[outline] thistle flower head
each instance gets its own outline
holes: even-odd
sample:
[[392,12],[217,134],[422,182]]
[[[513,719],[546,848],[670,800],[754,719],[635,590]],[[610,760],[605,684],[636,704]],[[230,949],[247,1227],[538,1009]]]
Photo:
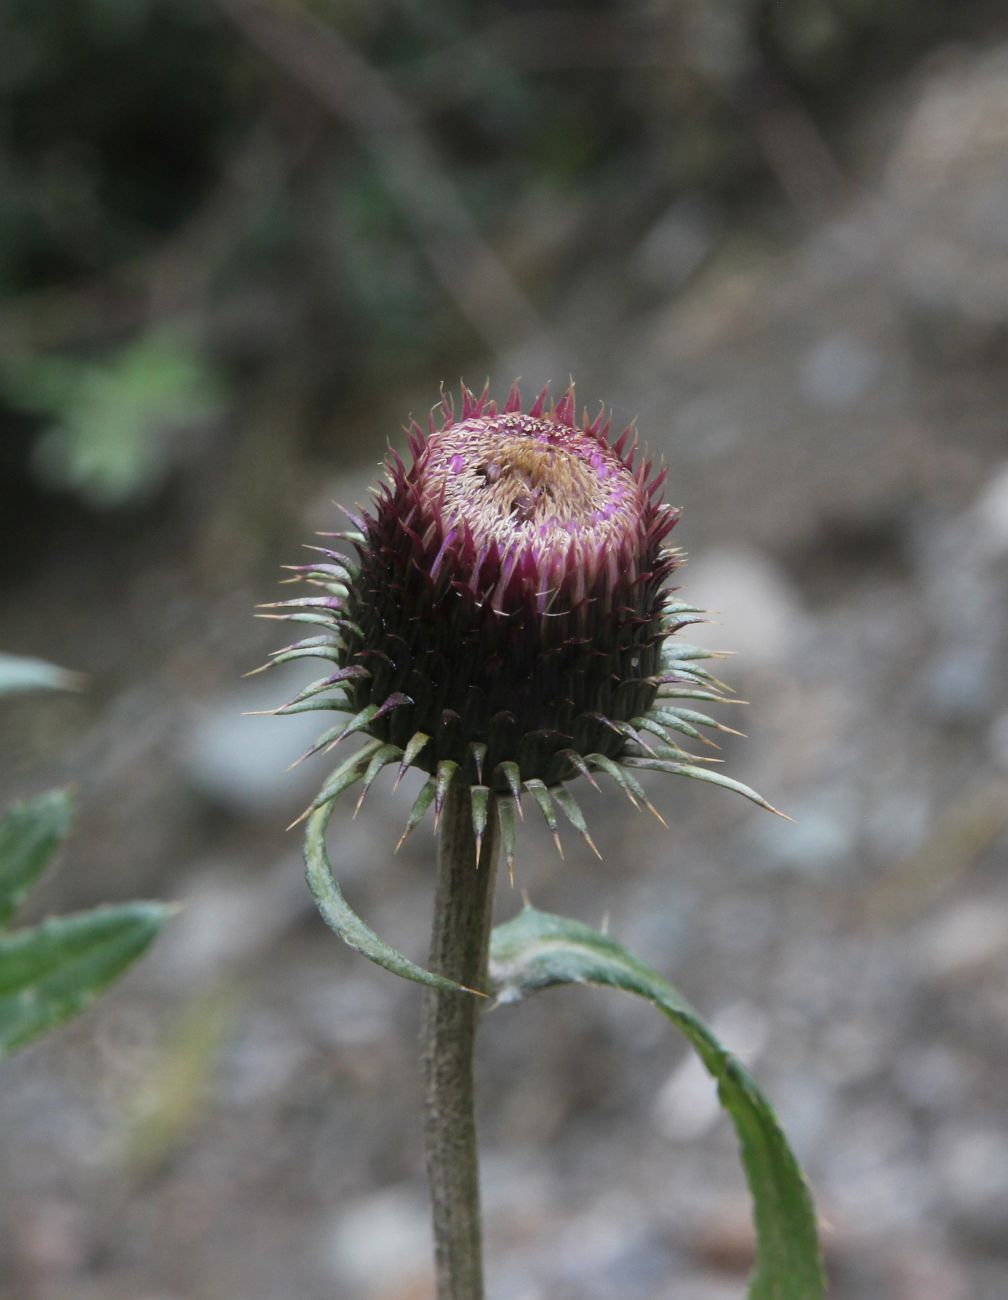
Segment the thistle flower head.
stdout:
[[315,655],[330,662],[332,670],[279,710],[332,709],[350,716],[324,733],[311,753],[361,731],[371,740],[328,781],[311,808],[321,807],[359,779],[366,790],[384,766],[418,767],[428,774],[403,834],[410,832],[433,802],[436,817],[453,780],[469,787],[477,837],[484,832],[489,808],[496,805],[509,864],[514,853],[514,814],[524,792],[530,793],[556,836],[558,806],[592,843],[567,782],[602,771],[617,781],[632,801],[651,807],[633,769],[650,767],[724,784],[763,804],[756,793],[702,767],[678,743],[679,736],[703,741],[703,729],[728,730],[693,707],[722,695],[722,685],[699,664],[711,653],[682,643],[675,634],[703,613],[675,599],[667,583],[682,556],[666,544],[679,512],[659,499],[666,472],[640,457],[633,426],[612,441],[607,417],[576,419],[573,387],[553,405],[545,389],[526,412],[516,386],[502,407],[463,388],[460,416],[446,397],[425,432],[414,421],[407,429],[409,463],[391,450],[372,510],[349,515],[352,529],[332,535],[355,553],[322,547],[319,560],[295,569],[295,578],[325,592],[281,603],[285,617],[318,625],[321,631],[274,656],[275,662]]
[[[492,409],[448,425],[431,436],[416,475],[418,504],[449,545],[464,538],[468,544],[465,561],[477,568],[491,556],[513,558],[517,575],[510,591],[521,608],[524,583],[532,572],[554,578],[558,588],[566,590],[582,573],[587,582],[597,575],[604,555],[624,552],[626,561],[636,569],[646,505],[645,493],[631,469],[600,435],[597,425],[576,428],[570,421],[567,402],[559,410],[537,416],[507,409],[499,414]],[[504,608],[508,587],[497,582],[495,609]]]

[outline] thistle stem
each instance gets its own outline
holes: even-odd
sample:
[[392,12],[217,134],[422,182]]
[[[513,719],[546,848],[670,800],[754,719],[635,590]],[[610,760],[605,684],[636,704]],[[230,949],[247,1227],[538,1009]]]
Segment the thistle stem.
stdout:
[[[483,1300],[482,1242],[473,1071],[475,1039],[483,999],[460,991],[427,989],[424,998],[421,1033],[421,1059],[424,1083],[426,1159],[432,1206],[438,1300]],[[491,794],[486,828],[478,863],[468,787],[456,780],[448,790],[438,844],[438,875],[429,968],[471,989],[487,989],[486,967],[498,850],[497,812]]]

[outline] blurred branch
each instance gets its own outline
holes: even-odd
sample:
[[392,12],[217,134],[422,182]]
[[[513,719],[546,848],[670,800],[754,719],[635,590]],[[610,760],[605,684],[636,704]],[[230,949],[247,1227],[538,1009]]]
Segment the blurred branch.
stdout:
[[[755,139],[765,162],[787,198],[797,210],[811,219],[825,220],[853,196],[854,187],[827,143],[810,113],[791,91],[778,82],[774,86],[774,103],[763,105],[751,115]],[[741,118],[746,114],[746,109],[740,105],[738,109]]]
[[430,111],[441,110],[486,93],[487,79],[504,65],[523,74],[536,71],[591,70],[603,71],[630,69],[666,73],[690,72],[679,56],[677,15],[665,12],[621,14],[618,18],[586,11],[511,14],[440,49],[417,56],[401,69],[401,76],[409,86],[411,99]]
[[492,351],[501,355],[522,339],[542,331],[542,323],[532,305],[474,223],[462,193],[452,180],[423,128],[420,116],[339,33],[299,6],[287,5],[282,10],[268,0],[216,0],[219,7],[258,51],[299,83],[330,115],[349,126],[371,158],[424,255],[457,307]]
[[[752,134],[757,149],[789,202],[812,219],[834,210],[851,193],[851,184],[799,95],[752,50],[733,75],[714,73],[684,33],[682,9],[659,9],[652,11],[600,15],[587,11],[510,15],[435,52],[421,55],[403,68],[401,75],[410,87],[411,99],[429,113],[451,108],[486,93],[487,80],[504,65],[523,75],[536,72],[589,71],[658,75],[711,95],[729,108]],[[753,97],[753,82],[764,85],[770,93]]]
[[[204,204],[165,241],[148,254],[124,261],[96,279],[67,287],[59,285],[21,295],[0,309],[0,347],[5,353],[46,351],[83,339],[135,330],[154,320],[199,306],[221,250],[231,245],[237,214],[247,205],[250,188],[261,183],[267,155],[265,130],[252,130]],[[302,150],[293,149],[283,156],[276,179],[281,182],[300,158]]]

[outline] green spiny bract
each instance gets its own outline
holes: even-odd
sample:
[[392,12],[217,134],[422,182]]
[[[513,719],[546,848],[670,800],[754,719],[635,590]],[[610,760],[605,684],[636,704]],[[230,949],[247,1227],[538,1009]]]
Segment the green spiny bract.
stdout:
[[469,787],[476,839],[482,840],[489,810],[496,808],[509,867],[514,857],[515,821],[523,791],[531,795],[557,840],[557,807],[595,848],[567,782],[601,772],[616,780],[633,803],[651,807],[633,769],[658,769],[726,786],[769,808],[754,791],[703,767],[676,739],[704,740],[703,730],[730,730],[694,708],[695,702],[723,700],[725,687],[699,664],[713,653],[681,642],[675,634],[704,617],[701,610],[675,599],[667,583],[683,557],[666,543],[679,512],[659,499],[666,472],[640,457],[632,425],[612,442],[606,414],[576,422],[573,387],[552,406],[544,389],[527,413],[515,386],[502,407],[463,388],[461,418],[446,397],[425,432],[413,421],[406,430],[411,463],[390,451],[372,511],[348,515],[352,529],[331,535],[356,553],[318,547],[319,560],[294,568],[295,578],[320,593],[278,603],[284,618],[318,627],[318,632],[273,656],[273,663],[316,656],[331,669],[276,712],[334,710],[347,717],[323,733],[309,753],[330,748],[357,732],[370,740],[330,778],[308,811],[321,807],[360,779],[364,794],[384,766],[417,767],[429,774],[406,824],[405,838],[433,803],[437,820],[453,780]]

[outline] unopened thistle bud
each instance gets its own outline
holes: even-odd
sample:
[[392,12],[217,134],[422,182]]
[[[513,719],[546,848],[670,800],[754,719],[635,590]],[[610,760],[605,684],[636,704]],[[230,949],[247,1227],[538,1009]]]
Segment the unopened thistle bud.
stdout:
[[278,712],[330,709],[349,716],[322,735],[309,753],[329,748],[360,731],[371,740],[330,778],[311,807],[319,808],[360,779],[365,793],[384,766],[417,767],[429,774],[407,819],[403,839],[432,805],[438,818],[451,782],[463,782],[469,791],[475,835],[482,840],[489,811],[496,808],[506,859],[514,862],[515,820],[524,791],[531,795],[557,840],[557,807],[595,848],[568,782],[602,772],[617,782],[634,804],[652,807],[634,769],[655,769],[724,785],[769,808],[755,792],[702,766],[679,742],[704,740],[704,730],[730,730],[699,710],[724,697],[724,686],[700,665],[712,652],[682,642],[677,634],[703,612],[677,599],[668,584],[683,556],[667,542],[680,512],[660,499],[666,472],[640,456],[632,425],[613,441],[607,417],[576,419],[573,387],[552,406],[545,389],[526,413],[516,386],[502,407],[463,388],[461,415],[446,397],[425,432],[414,421],[407,429],[410,463],[391,450],[372,510],[349,515],[351,529],[330,535],[355,553],[318,547],[319,560],[295,569],[295,577],[321,592],[282,603],[283,617],[317,626],[317,633],[274,655],[274,662],[317,656],[331,668]]

